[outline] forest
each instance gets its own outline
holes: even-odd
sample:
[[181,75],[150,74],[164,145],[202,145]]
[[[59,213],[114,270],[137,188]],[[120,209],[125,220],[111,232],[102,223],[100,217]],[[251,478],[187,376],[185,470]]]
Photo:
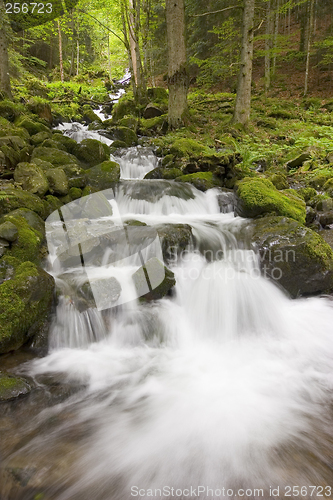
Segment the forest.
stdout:
[[48,0],[37,2],[0,0],[0,500],[127,500],[131,498],[236,499],[333,498],[332,310],[333,280],[333,0]]

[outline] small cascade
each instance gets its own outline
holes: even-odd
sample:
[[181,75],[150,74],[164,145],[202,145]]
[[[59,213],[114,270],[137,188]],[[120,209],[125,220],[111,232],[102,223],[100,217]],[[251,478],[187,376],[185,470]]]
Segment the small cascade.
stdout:
[[152,148],[143,147],[137,146],[139,147],[133,147],[123,150],[122,154],[115,156],[115,160],[119,163],[121,170],[121,179],[143,179],[146,174],[158,166],[158,158],[154,154]]
[[87,126],[81,124],[77,122],[73,122],[69,123],[66,123],[58,125],[57,130],[61,130],[65,135],[75,140],[76,142],[81,143],[85,139],[95,139],[99,141],[108,145],[112,144],[113,140],[110,139],[101,134],[97,131],[89,131]]

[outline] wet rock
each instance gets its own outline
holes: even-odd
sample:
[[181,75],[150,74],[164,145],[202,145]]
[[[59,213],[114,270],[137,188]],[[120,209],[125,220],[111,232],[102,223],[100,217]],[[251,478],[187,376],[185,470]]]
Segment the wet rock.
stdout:
[[211,172],[200,172],[192,174],[183,175],[174,179],[178,182],[188,182],[194,185],[195,188],[201,191],[205,191],[214,187],[221,187],[222,185],[221,181]]
[[35,159],[39,159],[51,163],[55,167],[71,164],[75,164],[78,165],[79,163],[78,159],[73,155],[61,150],[52,148],[38,147],[34,149],[31,159],[33,163]]
[[232,190],[222,189],[224,190],[220,193],[219,193],[217,197],[218,203],[220,210],[221,213],[228,213],[234,211],[235,201],[235,195],[233,191]]
[[157,106],[151,103],[147,105],[143,112],[143,116],[146,120],[147,119],[158,117],[162,115],[163,113],[163,111]]
[[45,198],[44,202],[45,212],[45,217],[47,217],[52,214],[51,213],[60,208],[63,204],[58,198],[52,195],[47,195]]
[[127,127],[121,126],[117,127],[112,127],[108,128],[108,131],[114,139],[123,142],[129,147],[137,144],[138,140],[136,133],[131,129]]
[[16,377],[2,372],[0,372],[0,403],[2,402],[9,401],[18,397],[26,395],[31,391],[31,387],[29,383],[24,379],[20,377]]
[[82,108],[82,110],[83,120],[88,124],[96,121],[100,123],[103,121],[99,118],[99,116],[95,114],[92,108],[88,105],[84,105]]
[[17,261],[13,278],[3,282],[0,286],[0,353],[5,353],[17,349],[34,336],[43,326],[48,316],[51,307],[54,289],[54,281],[52,277],[43,270],[31,262],[26,262],[20,263]]
[[13,242],[17,239],[18,235],[18,231],[16,226],[12,223],[9,221],[7,221],[0,224],[0,239],[3,239],[9,242]]
[[284,217],[269,216],[254,221],[250,227],[251,239],[259,251],[261,260],[261,267],[264,275],[270,277],[287,290],[292,296],[314,294],[333,290],[333,252],[329,245],[315,232],[301,225],[297,221]]
[[304,224],[306,215],[305,202],[297,196],[296,192],[292,190],[278,191],[272,183],[268,179],[250,178],[245,178],[237,183],[235,191],[236,198],[235,213],[240,216],[253,218],[261,215],[272,214],[290,217]]
[[51,169],[46,171],[46,176],[49,186],[49,190],[51,194],[55,194],[61,196],[68,194],[69,189],[68,180],[67,176],[62,168],[58,167],[58,168]]
[[307,206],[306,209],[306,225],[312,224],[316,218],[317,214],[315,210],[311,207]]
[[85,184],[98,189],[99,190],[111,188],[114,188],[117,182],[119,182],[120,176],[120,167],[118,163],[111,161],[104,161],[104,162],[89,169],[85,171]]
[[158,201],[164,196],[173,196],[185,200],[194,199],[194,195],[191,186],[184,183],[180,183],[172,181],[159,181],[150,180],[148,183],[145,179],[133,182],[129,181],[121,181],[121,186],[125,194],[129,196],[132,199],[144,200],[153,203]]
[[0,216],[10,212],[18,208],[26,208],[35,212],[44,219],[45,214],[45,210],[44,205],[41,199],[37,196],[21,189],[14,188],[10,186],[5,188],[0,191]]
[[14,178],[16,182],[21,184],[23,189],[37,195],[43,197],[48,190],[49,186],[48,181],[42,169],[34,164],[30,163],[23,162],[18,164],[14,172]]
[[168,269],[163,263],[156,258],[149,259],[145,265],[140,267],[132,276],[137,293],[141,300],[146,301],[157,300],[163,298],[171,289],[176,283],[173,272]]
[[187,248],[188,248],[192,241],[192,228],[187,224],[164,224],[161,226],[157,226],[157,232],[161,241],[164,261],[169,261],[174,258]]
[[75,156],[81,161],[88,166],[91,167],[95,166],[109,159],[110,155],[110,148],[105,144],[95,139],[84,139],[81,143],[76,145],[74,152]]
[[320,225],[324,228],[333,224],[333,210],[330,211],[318,214],[318,218]]

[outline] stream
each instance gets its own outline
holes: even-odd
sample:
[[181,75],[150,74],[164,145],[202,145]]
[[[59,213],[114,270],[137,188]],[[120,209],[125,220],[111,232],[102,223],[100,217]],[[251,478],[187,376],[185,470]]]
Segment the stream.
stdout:
[[[333,498],[333,452],[332,399],[333,381],[332,302],[328,297],[290,300],[277,286],[260,275],[258,255],[243,236],[250,221],[233,215],[232,206],[221,214],[219,202],[220,192],[217,188],[203,193],[188,185],[173,181],[145,180],[144,175],[157,166],[158,160],[151,149],[137,146],[114,158],[121,166],[121,181],[116,191],[104,193],[113,211],[90,221],[91,234],[99,236],[133,227],[138,233],[152,227],[151,242],[141,254],[136,246],[122,255],[121,240],[103,248],[94,261],[92,249],[84,269],[90,279],[116,279],[121,289],[111,301],[80,309],[66,286],[76,289],[82,285],[80,258],[61,262],[56,251],[50,254],[47,270],[55,276],[60,294],[50,333],[50,352],[46,357],[29,361],[19,367],[18,372],[30,378],[37,388],[35,400],[17,404],[0,423],[8,431],[2,444],[3,464],[1,468],[0,499],[87,500],[128,500],[132,498],[198,499],[247,498]],[[130,278],[142,263],[153,256],[162,257],[156,231],[170,224],[189,225],[193,235],[187,246],[170,253],[167,264],[177,280],[173,292],[158,300],[146,303],[139,300]],[[66,124],[66,134],[80,141],[88,137],[109,140],[79,124]],[[19,487],[9,490],[9,476],[15,477]],[[131,221],[140,221],[148,226],[130,226]]]

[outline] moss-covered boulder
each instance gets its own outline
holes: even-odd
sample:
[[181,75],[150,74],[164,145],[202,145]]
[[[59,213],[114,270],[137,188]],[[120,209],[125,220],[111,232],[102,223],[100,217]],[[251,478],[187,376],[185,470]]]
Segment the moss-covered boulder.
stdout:
[[192,184],[197,189],[201,191],[205,191],[214,187],[222,187],[222,183],[220,179],[219,179],[211,172],[199,172],[194,174],[183,175],[174,179],[178,182],[187,182]]
[[26,208],[36,213],[43,218],[45,217],[45,208],[42,200],[38,196],[23,190],[9,186],[0,190],[0,216],[1,216],[19,208]]
[[146,179],[161,179],[172,180],[178,178],[183,175],[183,171],[178,168],[168,168],[158,167],[147,173],[144,177]]
[[50,131],[47,132],[45,131],[41,132],[40,132],[31,136],[31,140],[32,144],[36,146],[41,144],[48,139],[50,139],[52,136]]
[[166,266],[156,258],[151,258],[132,275],[132,277],[138,296],[143,301],[149,301],[161,299],[169,292],[176,282],[173,272],[169,270]]
[[3,282],[0,286],[0,353],[5,353],[19,348],[40,331],[44,325],[50,311],[53,297],[54,287],[54,279],[42,269],[31,262],[25,262],[21,263],[17,262],[15,265],[15,271],[12,278]]
[[42,142],[40,146],[42,147],[46,147],[56,149],[57,149],[68,152],[67,151],[66,146],[61,143],[52,139],[53,138],[47,138]]
[[69,196],[70,196],[72,200],[74,200],[78,199],[82,197],[82,190],[79,188],[75,187],[71,187],[69,190]]
[[82,162],[89,167],[92,167],[101,163],[109,159],[110,155],[110,148],[105,144],[95,139],[85,139],[79,144],[77,144],[74,153],[77,158]]
[[180,138],[175,141],[170,149],[170,153],[175,155],[181,157],[199,156],[204,153],[209,153],[209,148],[200,142],[193,139],[184,138]]
[[271,175],[267,175],[267,177],[272,183],[276,188],[276,189],[281,190],[288,189],[289,187],[288,181],[286,175],[284,175],[281,173],[272,173]]
[[34,164],[30,163],[23,162],[18,164],[14,172],[14,178],[17,183],[21,184],[23,189],[37,195],[43,197],[48,190],[49,186],[48,181],[46,176],[42,169]]
[[81,113],[82,111],[83,120],[88,124],[92,122],[97,122],[101,123],[102,121],[99,117],[99,116],[95,114],[91,106],[87,105],[84,105],[82,108]]
[[25,128],[21,127],[16,127],[15,125],[4,118],[0,116],[0,137],[7,136],[7,135],[14,136],[18,136],[25,140],[29,140],[30,136],[28,132]]
[[48,195],[45,197],[44,204],[45,215],[46,219],[50,214],[57,210],[64,204],[58,198],[52,195]]
[[268,214],[286,216],[305,224],[305,217],[306,213],[304,200],[298,197],[295,191],[292,190],[278,191],[272,183],[268,179],[252,178],[245,178],[237,183],[235,192],[236,196],[236,201],[235,210],[236,214],[242,217],[248,217],[252,218]]
[[[45,224],[42,218],[34,212],[25,208],[20,208],[13,211],[8,214],[8,216],[13,217],[18,217],[16,216],[22,217],[26,220],[30,227],[31,228],[39,232],[41,235],[45,236]],[[6,217],[3,218],[6,219]]]
[[108,131],[114,139],[120,141],[124,142],[127,146],[131,146],[137,144],[137,140],[138,140],[136,133],[131,129],[127,127],[121,126],[117,127],[111,127],[107,129]]
[[139,116],[139,111],[136,105],[134,100],[124,97],[120,99],[119,99],[118,103],[114,106],[113,111],[113,121],[118,121],[126,116]]
[[119,125],[123,127],[129,128],[131,129],[135,132],[137,131],[138,123],[138,118],[131,116],[126,116],[120,120],[119,121]]
[[20,377],[16,377],[12,375],[8,375],[7,373],[0,372],[0,402],[4,402],[9,401],[21,396],[27,395],[31,390],[31,385],[24,379]]
[[253,242],[259,250],[262,270],[264,275],[274,280],[283,287],[294,297],[298,295],[314,294],[333,290],[333,250],[317,233],[301,225],[291,218],[270,216],[253,221],[251,228]]
[[2,136],[0,139],[0,151],[3,153],[7,167],[13,168],[20,162],[28,160],[32,150],[32,146],[28,145],[27,141],[23,139],[19,136]]
[[8,242],[13,242],[17,239],[18,235],[18,230],[16,226],[12,223],[10,221],[6,221],[0,224],[0,240],[5,240]]
[[119,182],[120,176],[120,167],[118,163],[109,160],[102,163],[85,171],[85,180],[86,184],[99,190],[114,188],[117,182]]
[[50,130],[47,126],[42,123],[38,121],[33,121],[32,119],[25,115],[23,115],[14,122],[16,126],[25,128],[31,136],[43,131],[47,132],[51,131]]
[[15,225],[18,231],[17,237],[11,245],[11,255],[21,261],[30,261],[38,264],[45,253],[45,237],[43,233],[37,229],[33,228],[25,217],[21,214],[15,211],[5,215],[0,219],[0,223],[8,221]]
[[163,114],[163,110],[160,107],[153,103],[149,103],[146,107],[143,112],[143,116],[145,119],[149,119],[161,116]]
[[55,195],[64,196],[68,194],[69,188],[68,180],[67,176],[62,168],[58,167],[59,168],[54,168],[46,171],[46,177],[48,182],[49,188],[50,193]]
[[23,112],[24,112],[24,106],[21,104],[15,103],[11,101],[6,99],[7,100],[0,101],[0,116],[12,122]]
[[35,159],[39,159],[51,163],[55,167],[61,166],[69,164],[74,164],[79,165],[78,159],[73,155],[61,150],[53,148],[43,147],[38,147],[33,150],[32,157],[31,156],[33,163]]
[[68,153],[73,154],[77,146],[77,142],[73,139],[60,133],[54,133],[52,136],[53,141],[54,141],[63,145],[66,149]]
[[164,133],[168,130],[168,125],[167,114],[163,114],[154,118],[147,119],[141,118],[138,128],[139,134],[147,136],[151,136],[157,133]]
[[192,234],[192,228],[187,224],[165,224],[156,227],[161,242],[163,254],[163,257],[165,261],[175,260],[179,254],[187,248],[191,244],[193,235]]

